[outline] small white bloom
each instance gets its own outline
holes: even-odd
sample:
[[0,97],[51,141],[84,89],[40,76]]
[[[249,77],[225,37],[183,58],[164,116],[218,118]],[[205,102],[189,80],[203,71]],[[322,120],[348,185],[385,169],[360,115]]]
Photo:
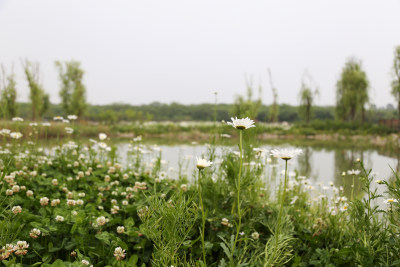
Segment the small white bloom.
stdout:
[[22,133],[18,132],[11,132],[10,135],[11,138],[15,139],[19,139],[23,136]]
[[114,255],[116,259],[117,260],[121,260],[125,258],[125,249],[124,251],[121,247],[117,247],[114,251]]
[[300,149],[294,149],[290,150],[286,149],[273,149],[275,150],[271,150],[271,155],[275,157],[280,158],[284,160],[289,160],[297,156],[302,153],[302,150]]
[[398,201],[399,200],[395,199],[390,198],[392,199],[387,199],[383,202],[386,204],[391,204],[398,203]]
[[12,121],[20,121],[20,122],[24,121],[24,119],[20,117],[16,117],[12,118]]
[[117,229],[117,233],[120,234],[124,233],[125,231],[125,227],[123,226],[118,226]]
[[66,117],[70,120],[76,120],[78,117],[75,115],[69,115]]
[[99,139],[101,140],[105,140],[107,137],[108,136],[104,133],[99,133]]
[[257,232],[253,232],[251,235],[251,237],[255,240],[259,239],[259,233]]
[[22,208],[19,206],[15,206],[12,208],[12,212],[15,214],[21,213],[22,212]]
[[353,170],[348,170],[347,173],[349,175],[356,175],[360,174],[361,171],[360,170],[356,170],[352,169]]
[[252,120],[247,117],[243,119],[238,119],[237,117],[233,118],[233,117],[231,118],[232,122],[227,122],[228,125],[230,125],[235,128],[240,130],[249,129],[247,128],[255,127],[254,122],[253,120]]
[[64,221],[64,217],[59,215],[57,215],[55,219],[57,222],[63,222]]
[[75,131],[73,129],[69,127],[65,127],[65,130],[67,134],[71,134]]
[[197,163],[196,167],[201,170],[202,169],[203,169],[212,165],[214,163],[210,161],[208,161],[205,159],[201,158],[197,158]]

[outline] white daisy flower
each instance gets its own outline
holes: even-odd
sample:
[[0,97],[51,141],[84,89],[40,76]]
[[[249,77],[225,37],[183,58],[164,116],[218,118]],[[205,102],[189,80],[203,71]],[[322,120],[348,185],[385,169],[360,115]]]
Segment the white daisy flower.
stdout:
[[360,174],[361,171],[360,170],[356,170],[352,169],[353,170],[348,170],[347,173],[349,175],[356,175]]
[[205,160],[207,159],[199,158],[195,158],[197,159],[197,163],[196,167],[201,170],[202,169],[203,169],[212,165],[214,163],[210,161]]
[[101,140],[105,140],[107,137],[108,136],[104,133],[99,133],[99,139]]
[[387,199],[383,202],[386,204],[391,204],[396,203],[399,201],[396,199]]
[[237,129],[242,130],[247,129],[253,127],[255,127],[254,122],[254,121],[247,117],[243,119],[237,119],[237,117],[233,118],[233,117],[231,118],[232,122],[227,122],[227,124],[232,126]]
[[273,149],[275,150],[271,150],[271,155],[275,157],[280,158],[284,160],[289,160],[293,158],[302,153],[302,150],[300,149],[290,149],[292,150],[284,149]]

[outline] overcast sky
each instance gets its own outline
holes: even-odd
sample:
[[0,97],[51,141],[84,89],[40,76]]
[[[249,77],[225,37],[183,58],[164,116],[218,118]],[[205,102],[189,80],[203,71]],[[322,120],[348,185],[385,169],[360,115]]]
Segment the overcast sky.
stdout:
[[79,60],[85,72],[84,82],[87,88],[88,101],[93,104],[116,103],[144,104],[153,102],[214,103],[214,91],[218,91],[218,102],[233,103],[235,95],[245,93],[245,75],[253,78],[253,85],[258,88],[259,82],[263,88],[262,99],[267,105],[273,101],[267,70],[271,69],[274,85],[278,90],[278,103],[298,104],[298,93],[305,70],[309,72],[320,89],[319,105],[333,105],[335,101],[335,84],[348,57],[356,57],[361,60],[371,85],[371,102],[380,106],[395,102],[390,94],[391,71],[395,46],[400,45],[400,0],[375,1],[365,0],[282,0],[270,1],[202,0],[198,1],[180,0],[135,1],[131,0],[0,0],[0,62],[10,71],[13,64],[18,84],[18,101],[27,101],[29,93],[20,62],[24,58],[40,63],[42,83],[46,91],[50,93],[52,102],[59,103],[59,80],[54,64],[55,60]]

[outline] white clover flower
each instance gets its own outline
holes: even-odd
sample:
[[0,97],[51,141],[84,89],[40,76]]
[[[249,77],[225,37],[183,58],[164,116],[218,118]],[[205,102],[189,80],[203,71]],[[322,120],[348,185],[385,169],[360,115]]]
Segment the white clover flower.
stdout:
[[46,197],[42,197],[40,200],[40,204],[43,206],[44,206],[48,205],[49,201],[50,200]]
[[58,205],[59,203],[60,205],[60,199],[55,199],[51,201],[51,206],[53,206],[53,207]]
[[196,157],[197,161],[196,167],[200,170],[210,166],[214,163],[212,162],[202,158],[197,158]]
[[257,232],[253,232],[251,235],[251,237],[255,240],[259,239],[259,233]]
[[28,251],[26,250],[29,246],[29,244],[25,241],[18,241],[16,245],[15,245],[13,249],[16,252],[14,252],[17,256],[26,255]]
[[90,264],[89,261],[85,260],[82,260],[81,263],[88,266]]
[[275,157],[280,158],[284,160],[289,160],[301,154],[302,152],[302,150],[300,149],[290,149],[292,150],[284,149],[273,149],[275,150],[271,150],[271,155]]
[[123,226],[118,226],[117,229],[117,233],[120,234],[124,233],[125,231],[125,227]]
[[15,185],[12,187],[12,191],[15,193],[19,192],[20,190],[20,186],[19,185]]
[[41,231],[39,229],[35,228],[33,228],[30,233],[30,235],[29,233],[30,237],[35,239],[39,237],[41,233]]
[[187,192],[188,186],[187,188],[187,184],[181,184],[180,188],[185,192]]
[[126,254],[125,253],[125,249],[124,251],[121,247],[117,247],[114,251],[114,255],[116,259],[116,260],[120,260],[124,259]]
[[237,119],[237,117],[233,118],[233,117],[231,118],[232,122],[227,122],[227,124],[232,126],[237,129],[241,130],[248,129],[248,128],[255,127],[254,123],[255,122],[247,117],[243,119]]
[[22,208],[19,206],[15,206],[12,208],[12,212],[15,214],[21,213],[22,212]]
[[64,221],[64,217],[59,215],[57,215],[55,219],[57,222],[63,222]]
[[221,224],[225,226],[228,226],[229,224],[229,220],[227,218],[223,218],[221,221]]
[[107,223],[107,219],[103,216],[101,216],[97,218],[96,221],[97,225],[102,226],[106,224]]

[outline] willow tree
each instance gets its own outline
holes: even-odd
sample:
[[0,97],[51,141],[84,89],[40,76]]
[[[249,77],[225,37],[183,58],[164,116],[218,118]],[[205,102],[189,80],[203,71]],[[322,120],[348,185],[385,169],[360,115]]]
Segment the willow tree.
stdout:
[[63,63],[59,61],[56,61],[55,64],[59,72],[59,76],[61,84],[61,89],[59,93],[61,98],[61,102],[65,115],[73,114],[79,116],[77,117],[82,117],[87,107],[86,96],[86,89],[83,83],[83,79],[84,73],[80,66],[80,62],[75,61],[67,61]]
[[340,78],[337,83],[336,100],[336,114],[340,120],[347,120],[356,121],[357,116],[361,117],[361,121],[364,122],[365,118],[365,106],[369,100],[369,96],[368,92],[369,84],[366,73],[362,70],[361,66],[361,62],[351,57],[346,63],[342,71]]
[[400,46],[397,46],[395,49],[395,55],[393,65],[394,80],[392,82],[392,90],[391,92],[397,102],[398,114],[398,119],[400,124]]
[[31,110],[32,120],[36,120],[37,118],[42,116],[48,110],[50,102],[49,101],[49,96],[44,90],[40,82],[39,76],[40,72],[39,65],[38,63],[33,63],[27,60],[24,61],[26,62],[22,62],[23,67],[30,91]]
[[15,78],[13,73],[9,74],[6,74],[6,71],[3,65],[1,65],[0,86],[0,90],[1,94],[0,98],[1,108],[2,117],[8,119],[9,119],[16,116],[17,112],[17,107],[16,100],[17,96],[16,87],[16,83]]
[[[306,122],[307,123],[309,123],[311,116],[312,108],[314,104],[315,100],[315,98],[319,93],[317,88],[315,88],[313,92],[313,87],[314,87],[312,79],[309,75],[305,75],[303,79],[301,88],[299,94],[300,101],[299,112]],[[307,77],[309,81],[307,83]]]

